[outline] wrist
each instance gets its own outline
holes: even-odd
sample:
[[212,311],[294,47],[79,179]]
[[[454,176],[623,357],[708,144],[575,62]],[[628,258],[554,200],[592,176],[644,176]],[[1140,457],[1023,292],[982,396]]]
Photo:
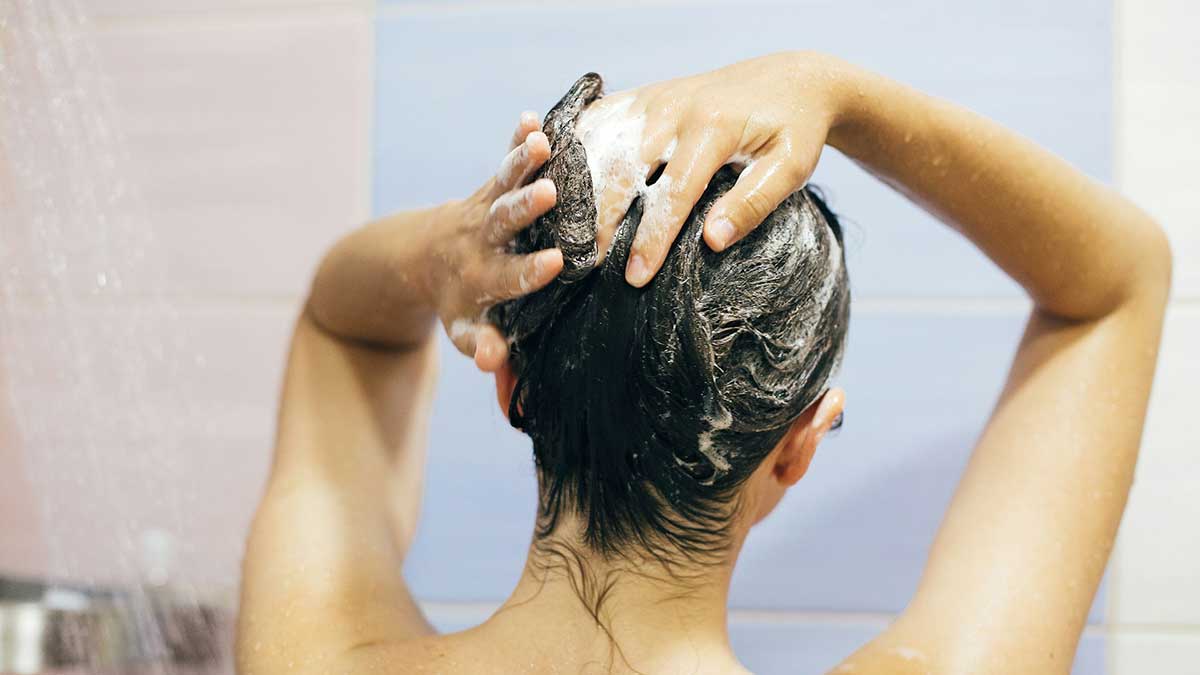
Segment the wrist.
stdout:
[[833,111],[832,120],[826,142],[830,146],[851,157],[857,157],[856,142],[869,134],[876,108],[873,102],[878,99],[881,78],[873,73],[844,61],[837,60],[836,64],[830,66],[831,95]]
[[435,313],[441,305],[441,289],[446,288],[446,276],[453,267],[450,252],[445,247],[452,238],[446,235],[454,230],[456,223],[462,223],[464,204],[462,200],[451,200],[430,208],[421,214],[411,226],[412,239],[406,247],[406,266],[416,271],[416,289],[422,303]]

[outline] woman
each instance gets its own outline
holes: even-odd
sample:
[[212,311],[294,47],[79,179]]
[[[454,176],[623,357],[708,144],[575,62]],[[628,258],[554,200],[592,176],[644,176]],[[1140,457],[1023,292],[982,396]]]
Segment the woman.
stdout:
[[[919,589],[900,618],[836,670],[867,673],[1067,673],[1120,520],[1135,464],[1169,285],[1170,253],[1160,228],[1133,205],[1022,138],[978,116],[827,56],[789,52],[599,100],[582,116],[560,102],[542,134],[526,115],[498,176],[466,200],[382,219],[348,236],[325,258],[296,329],[283,394],[274,467],[247,547],[237,657],[242,672],[742,672],[726,635],[725,605],[731,571],[748,530],[802,477],[819,441],[841,414],[843,393],[826,387],[844,335],[837,222],[803,186],[828,143],[959,230],[1026,289],[1034,306],[1001,399],[981,436],[932,548]],[[398,574],[416,524],[426,423],[435,371],[433,317],[441,318],[456,346],[495,376],[501,409],[533,438],[539,477],[539,520],[526,568],[509,601],[481,627],[451,635],[434,635]],[[577,141],[594,156],[604,151],[586,132],[605,109],[619,120],[640,120],[632,156],[580,172]],[[781,318],[778,288],[801,288],[805,300],[814,311]],[[741,280],[755,313],[741,317],[728,295]],[[790,249],[778,248],[780,233],[817,242]],[[739,247],[784,256],[758,266]],[[792,341],[779,337],[815,322],[822,326]],[[552,154],[546,178],[524,184]]]

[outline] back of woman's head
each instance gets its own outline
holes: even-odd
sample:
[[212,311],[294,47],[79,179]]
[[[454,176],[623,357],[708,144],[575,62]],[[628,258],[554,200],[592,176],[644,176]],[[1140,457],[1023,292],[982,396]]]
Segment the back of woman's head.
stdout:
[[492,316],[510,341],[510,365],[516,381],[508,412],[512,425],[531,436],[540,486],[537,538],[549,537],[565,517],[578,523],[583,546],[605,558],[644,553],[665,561],[716,562],[728,548],[740,488],[781,439],[792,422],[823,394],[842,357],[848,321],[849,289],[838,222],[817,193],[808,188],[790,195],[754,232],[719,254],[702,242],[703,223],[711,204],[733,186],[738,175],[728,166],[717,173],[685,223],[657,276],[642,289],[627,284],[623,273],[642,210],[643,197],[636,198],[616,232],[606,258],[596,266],[596,205],[584,147],[574,133],[576,117],[600,94],[601,78],[591,73],[581,78],[547,116],[544,126],[553,154],[540,173],[556,181],[559,203],[517,238],[517,252],[560,246],[566,265],[558,280],[540,291],[497,307]]

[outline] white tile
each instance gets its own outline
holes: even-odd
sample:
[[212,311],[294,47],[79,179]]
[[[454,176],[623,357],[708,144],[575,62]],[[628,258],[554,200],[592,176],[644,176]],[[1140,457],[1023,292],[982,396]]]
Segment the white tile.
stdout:
[[1119,0],[1117,35],[1120,45],[1121,69],[1135,77],[1171,81],[1194,79],[1194,65],[1200,58],[1200,43],[1194,39],[1196,29],[1200,27],[1200,16],[1197,12],[1195,3],[1190,0]]
[[1158,634],[1150,632],[1127,633],[1119,632],[1109,637],[1109,675],[1200,675],[1200,632]]
[[1118,12],[1116,85],[1117,117],[1117,162],[1120,187],[1167,227],[1177,259],[1174,289],[1175,297],[1200,297],[1200,268],[1190,263],[1200,257],[1200,208],[1193,197],[1195,177],[1200,174],[1200,132],[1194,122],[1200,118],[1200,80],[1196,77],[1195,64],[1200,62],[1200,41],[1194,40],[1200,21],[1194,3],[1177,0],[1151,0],[1147,2],[1122,1]]
[[100,26],[95,37],[104,72],[110,77],[118,127],[125,135],[131,157],[132,183],[142,191],[154,238],[167,264],[167,291],[188,294],[295,294],[303,291],[320,253],[339,234],[368,216],[372,48],[373,32],[366,10],[326,8],[270,15]]
[[1169,314],[1136,477],[1114,557],[1111,621],[1118,623],[1200,625],[1200,527],[1200,491],[1200,427],[1195,423],[1200,383],[1200,308],[1173,308]]

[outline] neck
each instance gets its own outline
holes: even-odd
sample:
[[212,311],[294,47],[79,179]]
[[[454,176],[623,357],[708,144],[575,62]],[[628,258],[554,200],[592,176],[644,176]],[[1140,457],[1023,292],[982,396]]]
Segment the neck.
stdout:
[[511,596],[488,623],[492,628],[507,632],[512,640],[537,643],[546,656],[561,668],[564,653],[582,664],[603,664],[612,672],[730,672],[742,669],[730,647],[727,630],[727,599],[736,550],[732,552],[727,563],[682,568],[677,566],[669,568],[654,559],[607,561],[586,551],[581,545],[565,546],[560,532],[533,544],[521,578]]

